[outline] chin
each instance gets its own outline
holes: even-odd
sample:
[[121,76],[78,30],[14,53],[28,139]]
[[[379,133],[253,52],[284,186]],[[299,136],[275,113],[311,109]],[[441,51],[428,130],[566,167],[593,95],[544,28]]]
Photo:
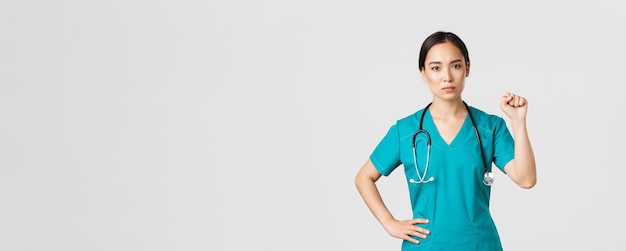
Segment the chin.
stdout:
[[443,100],[452,101],[459,100],[461,99],[461,95],[460,94],[452,93],[447,93],[442,95],[441,95],[437,98],[439,98]]

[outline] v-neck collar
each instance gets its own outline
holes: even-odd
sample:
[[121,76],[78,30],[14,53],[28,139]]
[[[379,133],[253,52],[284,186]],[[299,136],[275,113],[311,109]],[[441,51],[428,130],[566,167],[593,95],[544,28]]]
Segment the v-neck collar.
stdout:
[[442,148],[453,148],[464,143],[469,133],[466,132],[468,127],[472,125],[471,124],[469,112],[471,112],[471,108],[466,115],[461,127],[454,137],[450,143],[448,143],[444,140],[435,124],[429,109],[425,113],[423,125],[425,130],[429,131],[432,136],[432,144]]

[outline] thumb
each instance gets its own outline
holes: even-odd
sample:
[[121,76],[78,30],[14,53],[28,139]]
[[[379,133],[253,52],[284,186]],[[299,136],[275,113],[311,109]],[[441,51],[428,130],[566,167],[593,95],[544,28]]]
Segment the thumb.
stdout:
[[502,96],[501,101],[501,106],[504,106],[508,104],[508,102],[510,102],[513,98],[513,94],[512,96],[510,92],[504,92],[506,93]]

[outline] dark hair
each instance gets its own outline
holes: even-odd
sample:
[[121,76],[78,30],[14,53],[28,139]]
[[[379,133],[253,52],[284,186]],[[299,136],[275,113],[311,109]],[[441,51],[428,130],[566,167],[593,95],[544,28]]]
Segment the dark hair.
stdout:
[[455,34],[450,32],[439,31],[432,34],[425,39],[420,50],[419,59],[419,70],[423,69],[425,66],[425,61],[426,55],[431,48],[435,45],[447,42],[449,42],[456,46],[460,50],[463,55],[467,64],[470,62],[468,51],[463,41]]

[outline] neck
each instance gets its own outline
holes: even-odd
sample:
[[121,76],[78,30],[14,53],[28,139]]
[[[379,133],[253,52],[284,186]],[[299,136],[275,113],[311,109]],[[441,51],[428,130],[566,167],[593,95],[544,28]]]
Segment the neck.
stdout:
[[430,112],[433,117],[455,117],[467,113],[467,110],[461,98],[458,99],[450,100],[434,99],[430,108]]

